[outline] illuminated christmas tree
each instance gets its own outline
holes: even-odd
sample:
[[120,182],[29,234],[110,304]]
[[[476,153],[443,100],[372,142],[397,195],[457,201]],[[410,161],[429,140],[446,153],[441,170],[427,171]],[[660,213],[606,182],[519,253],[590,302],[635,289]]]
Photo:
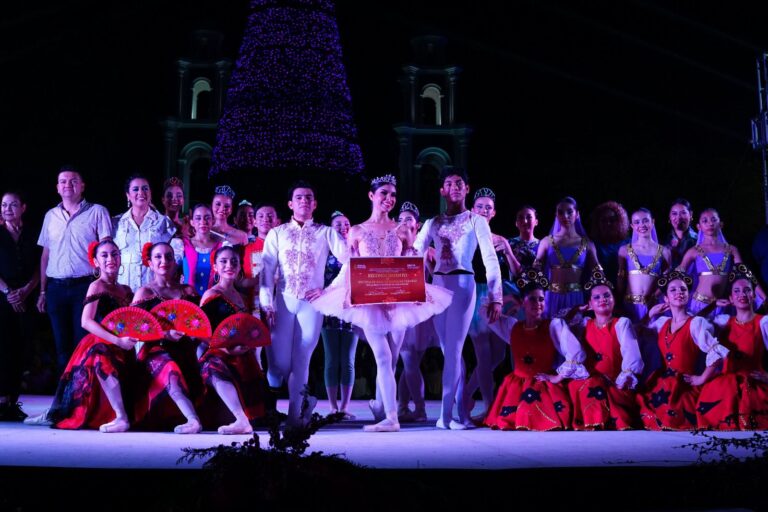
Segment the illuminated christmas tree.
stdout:
[[223,114],[219,123],[210,176],[230,171],[245,170],[257,171],[283,169],[310,171],[338,171],[349,174],[358,174],[364,166],[352,114],[351,97],[347,84],[333,2],[326,0],[253,0],[238,59],[231,79]]

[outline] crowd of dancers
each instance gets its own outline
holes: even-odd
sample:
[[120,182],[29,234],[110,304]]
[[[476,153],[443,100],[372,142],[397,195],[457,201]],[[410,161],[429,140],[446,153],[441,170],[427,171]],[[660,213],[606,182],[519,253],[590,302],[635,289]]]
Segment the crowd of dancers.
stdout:
[[[666,244],[659,241],[652,212],[642,207],[630,215],[616,202],[602,204],[594,216],[597,231],[620,234],[591,240],[582,226],[577,202],[568,196],[557,203],[554,226],[542,240],[536,239],[537,213],[532,206],[521,207],[516,215],[517,237],[509,239],[491,232],[490,223],[496,213],[494,191],[481,187],[472,195],[466,170],[448,166],[441,171],[439,192],[447,208],[435,218],[421,219],[417,205],[407,201],[397,207],[397,182],[391,174],[372,179],[368,194],[372,210],[367,220],[354,226],[343,212],[333,212],[328,226],[313,219],[317,201],[312,184],[297,181],[287,192],[291,218],[282,223],[275,204],[241,202],[234,212],[235,193],[229,186],[218,186],[210,204],[196,204],[185,217],[183,185],[176,177],[166,181],[162,195],[163,213],[154,207],[148,179],[135,174],[126,181],[127,212],[111,218],[104,207],[84,200],[84,176],[75,168],[61,168],[56,185],[62,202],[47,212],[40,232],[33,232],[22,220],[26,205],[22,192],[8,191],[3,195],[0,234],[0,414],[1,420],[66,429],[92,428],[105,432],[156,430],[188,434],[214,429],[223,434],[248,434],[276,406],[279,389],[287,385],[288,409],[282,412],[288,427],[307,423],[317,401],[306,393],[311,355],[322,337],[325,357],[324,375],[330,408],[349,421],[357,340],[366,340],[376,361],[376,393],[369,405],[375,421],[363,427],[366,432],[398,432],[401,423],[427,421],[420,361],[429,346],[439,346],[443,355],[441,406],[435,427],[454,430],[482,427],[539,430],[632,429],[695,429],[752,430],[768,428],[768,375],[762,363],[768,335],[760,307],[766,296],[736,248],[726,242],[717,210],[701,210],[694,232],[691,205],[676,199],[669,212],[672,230]],[[152,344],[116,334],[100,323],[109,313],[130,304],[148,311],[171,299],[198,304],[213,326],[237,314],[249,313],[268,326],[272,342],[263,351],[240,345],[223,347],[169,328]],[[351,305],[348,269],[352,257],[421,256],[428,278],[424,302]],[[28,418],[18,403],[23,359],[20,339],[34,308],[50,315],[60,376],[52,406],[40,415]],[[510,347],[513,370],[497,387],[492,375]],[[461,356],[468,335],[478,362],[470,375]],[[399,357],[404,363],[399,384],[394,377]]]

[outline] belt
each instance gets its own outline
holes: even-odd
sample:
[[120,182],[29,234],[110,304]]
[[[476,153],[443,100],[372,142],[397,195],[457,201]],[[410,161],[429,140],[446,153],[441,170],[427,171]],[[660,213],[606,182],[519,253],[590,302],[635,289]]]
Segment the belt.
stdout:
[[549,291],[555,293],[559,293],[578,292],[582,291],[581,283],[566,283],[564,284],[553,282],[549,284]]
[[625,302],[633,304],[640,305],[648,304],[650,296],[637,294],[627,294],[624,298]]
[[630,275],[646,275],[655,277],[659,277],[659,274],[648,271],[636,270],[629,270],[628,273]]
[[445,272],[435,272],[436,275],[473,275],[473,272],[468,271],[464,270],[451,270],[453,271]]
[[70,286],[92,282],[94,280],[93,276],[88,275],[86,276],[66,278],[54,278],[48,277],[47,280],[48,283],[54,283],[65,286]]
[[730,273],[725,273],[708,271],[704,271],[699,273],[699,276],[728,276],[729,274]]
[[695,292],[693,295],[693,299],[700,302],[705,304],[709,304],[713,303],[716,299],[713,297],[701,294],[702,293]]

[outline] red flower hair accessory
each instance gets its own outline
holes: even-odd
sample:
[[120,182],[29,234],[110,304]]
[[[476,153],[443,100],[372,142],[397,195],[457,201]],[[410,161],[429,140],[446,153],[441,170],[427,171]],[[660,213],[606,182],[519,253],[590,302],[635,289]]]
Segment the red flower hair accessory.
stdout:
[[142,264],[147,267],[150,267],[150,262],[151,250],[154,245],[152,242],[148,242],[143,245],[142,250]]
[[96,268],[94,261],[96,257],[96,250],[100,242],[97,240],[91,242],[88,247],[87,252],[88,258],[88,262],[91,267]]

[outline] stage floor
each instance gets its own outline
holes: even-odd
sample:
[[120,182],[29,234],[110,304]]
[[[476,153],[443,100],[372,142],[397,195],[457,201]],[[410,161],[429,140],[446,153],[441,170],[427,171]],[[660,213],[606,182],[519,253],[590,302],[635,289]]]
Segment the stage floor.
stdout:
[[[636,431],[614,432],[515,432],[494,431],[486,428],[463,431],[445,431],[434,427],[439,407],[439,402],[428,402],[428,423],[402,425],[399,433],[365,433],[361,427],[373,419],[365,401],[354,401],[351,410],[359,419],[323,428],[311,438],[308,452],[321,451],[327,454],[339,454],[358,464],[378,469],[454,469],[477,470],[560,468],[573,467],[612,467],[685,466],[695,463],[697,455],[692,448],[681,446],[703,440],[686,432],[656,432]],[[212,432],[193,435],[165,433],[130,432],[119,434],[103,434],[96,431],[70,431],[0,422],[0,466],[18,466],[62,468],[159,469],[198,469],[202,462],[176,464],[185,447],[204,448],[246,440],[249,436],[222,436]],[[20,398],[26,412],[31,415],[39,414],[50,404],[52,397],[27,395]],[[751,432],[717,433],[716,435],[742,438],[751,436]],[[320,400],[316,412],[328,413],[328,403]],[[258,431],[265,447],[269,439],[266,432]],[[287,402],[279,401],[278,408],[286,411]]]

